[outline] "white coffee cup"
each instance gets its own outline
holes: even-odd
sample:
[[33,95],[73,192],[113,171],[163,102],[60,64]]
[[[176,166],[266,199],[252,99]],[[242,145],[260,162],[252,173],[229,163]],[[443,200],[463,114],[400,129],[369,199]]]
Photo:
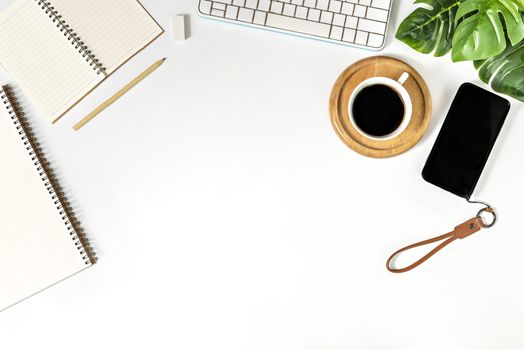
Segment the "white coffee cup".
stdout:
[[[412,101],[410,96],[404,85],[411,75],[405,71],[397,81],[386,77],[376,77],[370,78],[360,83],[354,90],[349,100],[349,118],[351,123],[356,130],[367,138],[375,140],[389,140],[398,136],[407,128],[411,120],[412,114]],[[353,114],[353,105],[358,94],[365,88],[374,85],[383,85],[389,87],[398,94],[402,101],[404,106],[404,114],[403,119],[398,128],[389,134],[382,136],[370,135],[359,128],[355,121]]]

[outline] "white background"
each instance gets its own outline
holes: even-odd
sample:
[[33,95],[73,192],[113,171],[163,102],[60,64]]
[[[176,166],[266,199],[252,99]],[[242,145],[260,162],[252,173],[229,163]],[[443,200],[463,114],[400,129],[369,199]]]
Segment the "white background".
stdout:
[[[465,81],[480,83],[471,64],[451,64],[449,56],[438,59],[418,54],[392,38],[400,20],[415,8],[410,1],[396,0],[388,43],[382,54],[400,58],[415,67],[428,82],[434,102],[433,118],[427,134],[417,146],[404,155],[384,160],[367,159],[352,152],[338,139],[330,124],[327,105],[331,88],[338,75],[353,62],[376,53],[201,19],[196,14],[197,1],[147,1],[143,3],[168,32],[123,68],[54,126],[34,110],[30,114],[100,256],[100,264],[0,313],[0,349],[285,349],[426,349],[524,349],[524,300],[522,206],[524,167],[524,105],[512,99],[512,110],[474,197],[492,202],[500,213],[499,225],[451,246],[411,274],[393,275],[385,270],[385,261],[391,252],[408,243],[446,232],[475,214],[478,207],[424,182],[419,175],[458,86]],[[167,55],[165,65],[78,133],[71,126],[152,62]],[[190,15],[191,36],[187,42],[175,44],[171,39],[170,19],[178,13]],[[4,83],[12,82],[3,71],[0,75]]]

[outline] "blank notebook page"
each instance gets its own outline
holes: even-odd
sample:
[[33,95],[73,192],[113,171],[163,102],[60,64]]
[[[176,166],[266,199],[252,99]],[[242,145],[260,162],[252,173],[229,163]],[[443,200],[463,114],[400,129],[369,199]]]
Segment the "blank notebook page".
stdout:
[[42,180],[39,175],[3,102],[0,106],[0,158],[2,162],[2,170],[0,174],[0,252],[0,310],[5,308],[89,266],[85,263]]
[[81,38],[106,70],[106,74],[110,74],[157,37],[163,33],[162,29],[147,12],[137,0],[50,0],[51,4],[70,26]]
[[37,105],[53,122],[57,119],[99,83],[103,78],[102,74],[98,75],[66,37],[60,31],[38,3],[34,0],[17,0],[14,4],[0,13],[0,61],[4,67]]

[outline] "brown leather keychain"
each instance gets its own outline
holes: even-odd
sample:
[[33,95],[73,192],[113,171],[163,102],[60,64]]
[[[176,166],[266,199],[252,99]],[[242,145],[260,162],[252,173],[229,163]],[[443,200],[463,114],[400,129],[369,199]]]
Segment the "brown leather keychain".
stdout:
[[[479,211],[476,216],[459,225],[452,231],[443,235],[412,244],[401,249],[392,254],[387,261],[386,265],[388,270],[393,273],[402,273],[407,272],[419,266],[442,249],[457,239],[463,239],[479,231],[484,228],[491,228],[496,223],[497,217],[493,208],[486,204],[487,206]],[[401,253],[411,249],[433,243],[439,242],[440,241],[444,241],[424,256],[407,267],[399,268],[392,267],[392,261]],[[486,223],[482,217],[483,213],[488,213],[492,215],[492,220],[490,223]]]

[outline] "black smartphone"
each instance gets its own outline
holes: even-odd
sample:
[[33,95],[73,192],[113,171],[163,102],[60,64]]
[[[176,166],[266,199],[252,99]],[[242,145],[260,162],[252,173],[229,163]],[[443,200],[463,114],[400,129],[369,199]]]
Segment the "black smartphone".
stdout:
[[470,83],[465,83],[459,89],[453,101],[450,109],[423,170],[422,175],[426,181],[463,198],[470,199],[479,179],[510,109],[510,103],[505,99]]

